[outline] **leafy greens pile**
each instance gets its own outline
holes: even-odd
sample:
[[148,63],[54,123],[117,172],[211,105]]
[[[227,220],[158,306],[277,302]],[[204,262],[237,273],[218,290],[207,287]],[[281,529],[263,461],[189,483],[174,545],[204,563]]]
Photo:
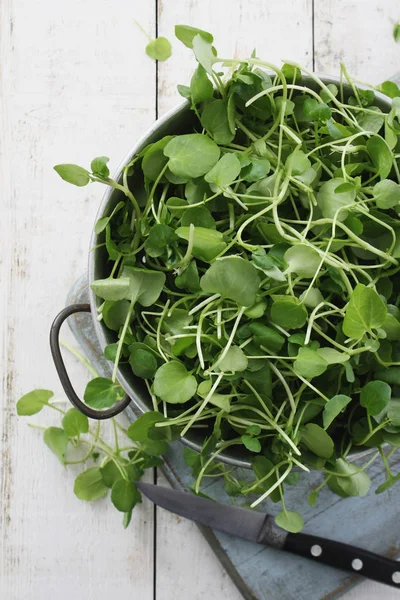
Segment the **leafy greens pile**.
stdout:
[[[390,111],[382,112],[374,90],[357,86],[342,66],[340,84],[328,83],[293,62],[279,68],[253,56],[243,61],[219,58],[210,33],[185,26],[176,26],[176,36],[194,52],[198,65],[188,86],[178,86],[192,110],[192,125],[185,134],[167,136],[144,148],[124,169],[121,181],[111,180],[106,157],[95,158],[89,171],[73,164],[54,167],[63,179],[80,187],[96,180],[123,193],[112,214],[99,219],[95,229],[109,256],[109,276],[91,285],[100,300],[99,318],[115,335],[115,342],[105,348],[105,357],[115,364],[112,379],[97,377],[88,384],[84,398],[87,404],[99,409],[111,406],[124,395],[117,379],[119,365],[128,363],[135,376],[145,381],[154,409],[140,417],[126,432],[137,447],[105,456],[103,464],[113,471],[112,487],[125,486],[138,501],[134,481],[142,467],[155,465],[151,457],[165,451],[166,443],[196,428],[206,436],[200,455],[186,448],[184,454],[197,480],[193,489],[198,494],[203,477],[220,474],[230,495],[257,495],[252,507],[268,497],[283,504],[277,523],[294,532],[302,528],[302,516],[284,507],[284,485],[297,482],[301,470],[320,469],[326,477],[308,499],[313,505],[323,484],[342,497],[365,495],[371,484],[364,468],[380,456],[386,466],[387,480],[377,489],[378,493],[392,486],[400,476],[392,473],[388,459],[400,444],[400,218],[400,90],[392,81],[378,88],[393,99]],[[224,452],[238,447],[250,457],[255,477],[246,482],[217,460]],[[347,460],[350,453],[367,447],[377,449],[364,467],[356,466]],[[123,504],[128,514],[134,502]]]

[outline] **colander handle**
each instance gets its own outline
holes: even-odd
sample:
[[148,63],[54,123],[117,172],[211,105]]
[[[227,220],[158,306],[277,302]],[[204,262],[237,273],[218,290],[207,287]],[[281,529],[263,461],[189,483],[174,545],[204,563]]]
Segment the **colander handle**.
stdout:
[[50,346],[53,359],[60,381],[68,398],[75,408],[90,418],[98,420],[104,420],[115,416],[122,412],[128,405],[131,401],[130,397],[125,395],[122,400],[117,403],[112,407],[104,410],[96,410],[88,406],[80,400],[75,391],[70,380],[62,357],[59,340],[59,334],[61,326],[68,317],[76,313],[85,312],[90,312],[90,304],[73,304],[61,310],[54,320],[50,330]]

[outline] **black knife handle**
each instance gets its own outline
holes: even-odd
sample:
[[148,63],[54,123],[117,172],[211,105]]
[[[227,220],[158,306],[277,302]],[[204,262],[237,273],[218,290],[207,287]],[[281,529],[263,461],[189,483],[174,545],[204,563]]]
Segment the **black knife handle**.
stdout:
[[311,535],[299,533],[295,534],[289,532],[282,549],[309,559],[365,577],[400,589],[400,563],[390,559],[362,549],[343,543]]

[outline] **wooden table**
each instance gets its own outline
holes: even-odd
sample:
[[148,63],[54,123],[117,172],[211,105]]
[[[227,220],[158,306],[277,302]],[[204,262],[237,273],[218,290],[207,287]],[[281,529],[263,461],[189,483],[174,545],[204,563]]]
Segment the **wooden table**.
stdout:
[[[392,26],[400,16],[398,0],[144,0],[140,2],[95,0],[3,0],[0,7],[1,45],[1,188],[0,237],[2,246],[0,283],[2,344],[1,349],[2,379],[0,512],[0,597],[5,600],[107,600],[114,597],[120,600],[201,600],[240,600],[239,594],[194,525],[144,503],[134,514],[133,522],[126,532],[120,525],[120,517],[107,500],[90,505],[77,500],[73,493],[73,480],[80,469],[63,470],[43,444],[40,432],[28,428],[25,421],[15,416],[15,401],[21,394],[39,386],[61,392],[48,349],[48,330],[54,314],[63,306],[67,291],[86,266],[90,233],[103,189],[96,185],[81,189],[64,184],[52,170],[54,164],[71,161],[87,166],[95,155],[110,155],[112,169],[153,121],[177,102],[176,83],[186,83],[194,63],[190,52],[172,37],[175,22],[197,25],[213,32],[221,55],[247,57],[255,46],[259,55],[275,62],[290,57],[320,72],[337,73],[340,60],[345,60],[350,73],[371,82],[380,82],[398,70],[400,47],[393,42]],[[167,35],[173,42],[173,59],[157,65],[144,54],[146,39],[133,23],[135,17],[150,34]],[[397,599],[400,592],[366,582],[345,597],[349,599]],[[86,375],[78,365],[71,362],[73,373],[83,387]],[[48,423],[52,417],[42,415],[31,420]]]

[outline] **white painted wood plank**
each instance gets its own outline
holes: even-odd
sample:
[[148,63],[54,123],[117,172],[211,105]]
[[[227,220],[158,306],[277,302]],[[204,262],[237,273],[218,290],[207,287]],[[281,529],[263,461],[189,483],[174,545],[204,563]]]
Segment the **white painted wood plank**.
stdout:
[[372,83],[380,83],[399,70],[400,46],[395,43],[392,35],[393,25],[400,17],[400,3],[396,0],[315,0],[315,33],[316,71],[335,74],[339,73],[339,66],[340,60],[344,62],[350,74]]
[[[188,598],[192,600],[202,600],[206,598],[213,600],[222,600],[226,598],[230,600],[241,600],[242,596],[228,575],[222,568],[217,558],[195,524],[161,509],[157,509],[157,533],[156,556],[157,571],[156,580],[157,600],[182,600]],[[165,486],[170,486],[163,475],[159,475],[158,484]]]
[[173,55],[170,60],[159,64],[159,110],[161,115],[174,106],[181,99],[176,90],[177,84],[188,84],[195,64],[193,53],[174,37],[174,26],[178,23],[186,24],[204,29],[212,33],[219,56],[247,58],[255,47],[258,55],[266,60],[279,64],[282,60],[292,58],[312,67],[312,0],[279,0],[271,2],[264,0],[203,0],[203,2],[159,0],[158,26],[160,35],[166,35],[173,43]]
[[[0,418],[1,423],[0,498],[0,597],[8,600],[60,598],[66,599],[105,600],[115,595],[124,600],[136,597],[146,600],[153,599],[153,507],[146,503],[136,512],[130,529],[123,531],[120,514],[104,500],[92,506],[81,502],[73,494],[73,481],[78,469],[63,469],[42,442],[40,433],[28,428],[25,420],[15,418],[15,401],[23,393],[35,387],[46,387],[60,392],[48,345],[48,331],[52,319],[64,303],[68,289],[86,267],[90,233],[103,189],[99,185],[81,189],[64,184],[53,171],[53,165],[60,162],[75,162],[87,165],[94,156],[107,154],[112,157],[111,167],[115,168],[136,139],[154,121],[155,101],[155,64],[143,52],[145,39],[132,22],[134,16],[152,33],[155,29],[154,3],[144,3],[133,10],[131,1],[122,0],[115,9],[105,0],[71,0],[65,4],[43,0],[33,2],[4,0],[1,4],[1,195],[2,216],[0,223],[2,244],[0,301],[1,305],[1,361],[3,372]],[[71,373],[82,385],[83,378],[76,366]],[[40,414],[31,421],[42,421]]]

